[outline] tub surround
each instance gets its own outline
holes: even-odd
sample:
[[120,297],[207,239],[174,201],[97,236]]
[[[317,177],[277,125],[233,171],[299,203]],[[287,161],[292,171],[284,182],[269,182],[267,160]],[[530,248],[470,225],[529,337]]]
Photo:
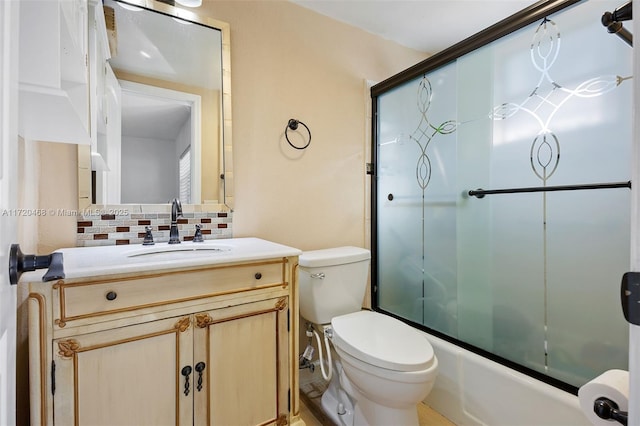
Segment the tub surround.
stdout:
[[556,426],[583,426],[590,423],[580,408],[577,396],[559,389],[480,356],[430,334],[424,334],[429,340],[439,361],[439,375],[431,392],[424,402],[457,425],[472,425],[510,426],[517,425]]
[[[155,242],[167,242],[169,238],[169,232],[171,220],[170,205],[119,205],[117,206],[94,206],[77,212],[77,229],[76,246],[84,247],[136,244],[141,244],[144,239],[146,226],[151,226]],[[191,241],[195,232],[195,225],[200,224],[204,240],[228,238],[233,236],[232,220],[233,216],[232,211],[224,206],[214,205],[184,205],[183,214],[178,220],[178,227],[181,241]]]

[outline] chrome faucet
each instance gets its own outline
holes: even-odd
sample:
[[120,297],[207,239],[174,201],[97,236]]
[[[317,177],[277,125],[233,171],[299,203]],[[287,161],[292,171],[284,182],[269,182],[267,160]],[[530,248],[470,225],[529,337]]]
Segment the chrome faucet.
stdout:
[[178,217],[182,217],[182,208],[180,200],[175,197],[172,201],[171,215],[170,236],[168,243],[171,244],[178,244],[180,243],[178,227],[177,220],[178,222]]

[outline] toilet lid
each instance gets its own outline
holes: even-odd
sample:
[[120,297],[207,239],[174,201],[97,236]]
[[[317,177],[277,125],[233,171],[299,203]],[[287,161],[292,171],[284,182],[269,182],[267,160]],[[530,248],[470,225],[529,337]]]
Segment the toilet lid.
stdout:
[[357,262],[370,259],[370,251],[366,249],[352,246],[347,246],[335,248],[315,250],[311,251],[304,251],[299,257],[299,265],[303,267],[321,267],[332,266]]
[[433,349],[425,336],[417,330],[406,324],[392,317],[383,314],[370,311],[361,311],[335,317],[330,321],[333,329],[333,343],[339,348],[349,354],[369,364],[395,371],[417,371],[427,369],[431,364],[434,356]]

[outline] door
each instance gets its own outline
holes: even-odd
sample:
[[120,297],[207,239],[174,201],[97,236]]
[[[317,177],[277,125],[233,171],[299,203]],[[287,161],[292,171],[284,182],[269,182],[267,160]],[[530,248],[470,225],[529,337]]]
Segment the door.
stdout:
[[[288,297],[283,297],[224,308],[196,314],[194,334],[194,367],[202,372],[202,377],[194,376],[196,387],[194,398],[194,425],[255,425],[288,423],[288,400]],[[197,367],[200,362],[206,362],[206,366]]]
[[3,268],[0,274],[0,425],[14,425],[16,421],[15,405],[16,335],[16,293],[15,286],[10,286],[6,267],[11,243],[17,240],[17,218],[9,213],[16,208],[17,200],[17,134],[17,78],[18,56],[17,50],[18,40],[18,20],[19,1],[2,1],[0,5],[0,206],[0,264]]
[[58,425],[87,425],[98,426],[135,425],[139,426],[184,425],[193,425],[191,358],[193,350],[191,316],[183,316],[87,334],[62,338],[53,341],[53,357],[55,364],[55,386],[59,391],[54,396],[54,422]]
[[[640,83],[635,77],[633,81],[634,101],[634,162],[632,172],[632,200],[631,247],[631,267],[633,271],[640,271],[640,152],[640,130],[638,126],[640,119]],[[640,326],[630,325],[629,338],[629,378],[630,382],[629,393],[629,425],[634,426],[640,425]],[[640,72],[640,59],[634,49],[634,76]],[[640,34],[640,21],[636,20],[632,24],[634,34]]]

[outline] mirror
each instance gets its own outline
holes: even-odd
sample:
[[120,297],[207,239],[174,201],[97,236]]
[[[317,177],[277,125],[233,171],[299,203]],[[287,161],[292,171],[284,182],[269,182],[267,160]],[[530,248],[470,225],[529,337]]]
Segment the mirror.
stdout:
[[[80,208],[86,208],[90,204],[164,204],[177,197],[185,204],[230,204],[231,197],[230,178],[224,165],[230,161],[231,139],[229,44],[229,24],[198,15],[190,10],[182,9],[153,0],[103,0],[110,52],[104,71],[97,67],[97,135],[91,149],[79,158],[79,167],[91,168],[91,190],[86,190],[88,184],[79,176]],[[81,201],[88,191],[92,197]]]

